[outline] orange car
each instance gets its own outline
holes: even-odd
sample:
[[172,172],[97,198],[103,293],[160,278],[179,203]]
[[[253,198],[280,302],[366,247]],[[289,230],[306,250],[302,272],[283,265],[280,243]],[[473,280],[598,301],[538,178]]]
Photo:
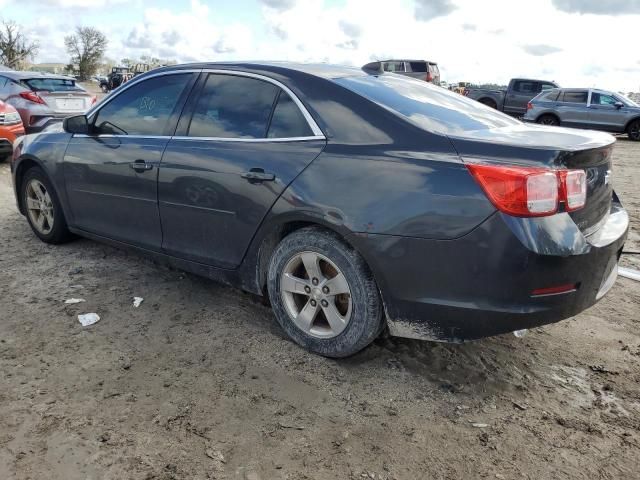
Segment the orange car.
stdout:
[[14,143],[17,138],[25,134],[25,132],[21,118],[19,114],[14,107],[5,103],[0,101],[0,162],[5,161],[12,153]]

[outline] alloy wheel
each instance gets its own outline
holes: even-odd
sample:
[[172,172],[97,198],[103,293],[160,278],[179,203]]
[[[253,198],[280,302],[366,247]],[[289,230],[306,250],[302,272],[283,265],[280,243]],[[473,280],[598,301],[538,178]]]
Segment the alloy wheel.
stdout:
[[43,183],[33,177],[26,186],[26,204],[28,215],[32,224],[40,234],[47,235],[52,231],[54,224],[54,216],[52,200],[49,193]]
[[631,126],[629,130],[629,137],[634,140],[640,140],[640,122],[634,122]]
[[557,123],[555,119],[551,117],[543,117],[540,121],[541,124],[546,125],[554,126],[558,124]]
[[294,255],[286,264],[281,274],[280,281],[280,289],[285,309],[297,327],[306,333],[317,338],[333,338],[342,333],[347,326],[351,317],[353,305],[350,287],[345,276],[335,264],[325,256],[316,252],[306,251]]

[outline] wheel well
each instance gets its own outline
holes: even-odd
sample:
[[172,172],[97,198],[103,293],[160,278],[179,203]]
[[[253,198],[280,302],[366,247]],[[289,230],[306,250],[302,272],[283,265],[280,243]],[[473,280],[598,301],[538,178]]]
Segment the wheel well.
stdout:
[[639,117],[631,118],[633,119],[629,120],[627,124],[625,125],[624,132],[628,132],[630,125],[634,122],[640,120],[640,115]]
[[557,114],[548,112],[544,112],[546,113],[543,113],[536,118],[536,122],[543,117],[547,116],[554,117],[560,124],[560,119]]
[[260,292],[266,297],[267,279],[268,268],[270,259],[278,244],[287,236],[305,227],[317,227],[337,235],[346,243],[353,248],[354,248],[346,239],[342,234],[320,223],[309,221],[292,221],[279,225],[273,229],[262,239],[258,253],[257,270],[257,281]]
[[27,158],[21,161],[16,171],[15,178],[15,183],[18,194],[17,196],[18,202],[19,211],[23,214],[25,213],[23,208],[21,195],[19,194],[23,179],[28,170],[35,168],[40,168],[39,164],[35,160]]
[[497,108],[497,102],[493,99],[490,97],[483,97],[479,99],[478,98],[478,102],[484,104],[493,108]]

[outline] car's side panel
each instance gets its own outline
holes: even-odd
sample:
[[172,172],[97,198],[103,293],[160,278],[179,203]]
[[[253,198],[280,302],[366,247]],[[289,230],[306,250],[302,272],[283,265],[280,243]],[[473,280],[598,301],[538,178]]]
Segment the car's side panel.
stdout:
[[437,146],[429,154],[417,151],[387,149],[382,156],[377,149],[355,148],[329,144],[325,150],[292,184],[273,207],[270,215],[281,215],[292,210],[304,211],[322,218],[351,232],[367,232],[391,235],[401,235],[439,239],[450,239],[464,235],[492,214],[495,210],[451,147],[438,152]]

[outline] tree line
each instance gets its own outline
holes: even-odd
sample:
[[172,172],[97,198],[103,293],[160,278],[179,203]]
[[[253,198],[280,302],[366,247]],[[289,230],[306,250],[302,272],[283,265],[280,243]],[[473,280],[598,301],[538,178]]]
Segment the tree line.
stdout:
[[[93,27],[77,27],[74,33],[65,37],[64,42],[70,61],[67,70],[79,76],[81,80],[86,80],[92,77],[102,67],[114,63],[103,57],[108,45],[108,39],[101,31]],[[24,69],[37,55],[40,49],[39,41],[29,39],[20,25],[12,21],[0,21],[0,64],[15,70]],[[121,60],[123,66],[132,67],[137,63],[143,63],[155,67],[161,65],[176,63],[172,60],[164,60],[149,56],[142,56],[138,61],[126,58]]]

